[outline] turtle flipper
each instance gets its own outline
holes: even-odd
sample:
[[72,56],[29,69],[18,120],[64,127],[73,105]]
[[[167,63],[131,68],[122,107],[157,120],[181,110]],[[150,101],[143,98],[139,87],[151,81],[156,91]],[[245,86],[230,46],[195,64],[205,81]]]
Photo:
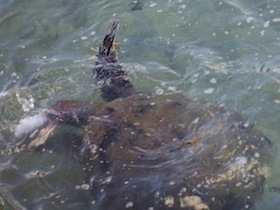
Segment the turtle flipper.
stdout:
[[119,28],[120,24],[120,22],[119,21],[115,21],[111,26],[108,31],[99,47],[99,50],[97,55],[98,59],[96,63],[96,65],[107,63],[117,63],[118,61],[117,53],[114,47],[114,40]]
[[115,37],[120,25],[120,21],[115,21],[111,26],[108,31],[100,45],[97,57],[96,67],[93,70],[96,75],[96,80],[100,85],[102,94],[102,98],[106,101],[110,101],[120,97],[125,97],[133,94],[135,91],[133,86],[129,80],[126,72],[125,72],[120,64],[118,64],[118,60],[117,53],[114,47],[114,41]]

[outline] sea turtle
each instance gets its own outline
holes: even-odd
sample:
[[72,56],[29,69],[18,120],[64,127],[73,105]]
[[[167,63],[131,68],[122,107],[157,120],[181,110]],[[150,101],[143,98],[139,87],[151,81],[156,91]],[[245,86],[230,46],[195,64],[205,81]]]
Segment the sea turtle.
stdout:
[[119,21],[115,21],[110,28],[99,48],[96,65],[93,70],[103,98],[104,103],[97,103],[78,101],[59,101],[51,107],[34,116],[24,120],[16,127],[15,134],[17,139],[25,139],[24,144],[33,147],[44,146],[48,140],[49,133],[60,125],[72,125],[84,128],[82,141],[78,144],[79,156],[87,174],[87,180],[98,209],[193,209],[197,210],[212,209],[218,210],[225,209],[248,209],[261,194],[266,173],[265,167],[271,156],[271,141],[259,132],[254,130],[235,112],[207,102],[194,101],[186,98],[180,94],[161,95],[137,93],[122,66],[118,63],[118,59],[114,44],[114,40],[120,24]]

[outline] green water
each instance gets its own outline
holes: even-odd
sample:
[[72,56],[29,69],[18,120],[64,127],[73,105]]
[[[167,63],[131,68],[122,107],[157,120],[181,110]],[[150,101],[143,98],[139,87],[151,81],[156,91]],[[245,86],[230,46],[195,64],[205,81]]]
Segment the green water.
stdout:
[[[76,99],[99,100],[92,74],[92,68],[95,62],[95,51],[108,27],[115,19],[120,20],[121,25],[117,40],[117,46],[120,61],[125,63],[125,67],[137,89],[146,92],[180,92],[193,99],[206,100],[216,104],[223,104],[230,109],[234,109],[272,140],[276,151],[280,144],[280,0],[254,0],[240,1],[234,0],[210,1],[202,0],[136,1],[130,0],[102,1],[52,0],[48,1],[20,0],[0,0],[0,141],[2,145],[12,141],[14,127],[20,119],[37,113],[60,99]],[[9,155],[2,155],[0,161],[0,202],[7,209],[90,209],[94,202],[87,191],[81,165],[67,152],[33,152],[28,151]],[[280,203],[280,156],[276,153],[270,168],[270,176],[267,180],[263,197],[255,206],[256,210],[267,209],[278,210]],[[38,171],[44,174],[38,175]]]

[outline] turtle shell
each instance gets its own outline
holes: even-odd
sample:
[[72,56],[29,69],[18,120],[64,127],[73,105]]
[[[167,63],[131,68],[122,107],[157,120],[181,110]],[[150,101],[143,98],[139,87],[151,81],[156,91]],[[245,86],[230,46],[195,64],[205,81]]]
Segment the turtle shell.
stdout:
[[[179,94],[169,95],[156,95],[136,94],[123,98],[119,98],[107,103],[80,107],[83,116],[87,117],[82,146],[80,150],[81,161],[87,174],[92,193],[100,209],[124,209],[128,207],[136,209],[247,209],[262,193],[262,188],[266,173],[264,166],[271,156],[271,143],[265,136],[252,130],[237,113],[205,102],[198,102],[190,100]],[[67,101],[67,107],[76,107],[76,102]],[[76,115],[78,108],[74,108]],[[53,107],[62,108],[56,105]],[[68,114],[72,112],[68,109]]]

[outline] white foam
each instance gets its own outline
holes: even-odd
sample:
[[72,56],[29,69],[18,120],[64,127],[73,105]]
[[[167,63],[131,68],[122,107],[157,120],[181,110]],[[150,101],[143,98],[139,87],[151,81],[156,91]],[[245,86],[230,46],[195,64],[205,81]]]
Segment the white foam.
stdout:
[[36,115],[25,118],[21,120],[20,121],[16,128],[14,133],[15,137],[15,138],[19,139],[24,137],[25,135],[30,133],[42,127],[48,120],[44,113],[42,112]]
[[17,92],[16,94],[17,100],[20,105],[21,103],[22,108],[24,112],[28,112],[32,109],[34,108],[34,98],[31,96],[30,95],[28,99],[21,97]]
[[204,92],[206,94],[212,94],[214,92],[214,88],[210,87],[212,88],[205,89]]

